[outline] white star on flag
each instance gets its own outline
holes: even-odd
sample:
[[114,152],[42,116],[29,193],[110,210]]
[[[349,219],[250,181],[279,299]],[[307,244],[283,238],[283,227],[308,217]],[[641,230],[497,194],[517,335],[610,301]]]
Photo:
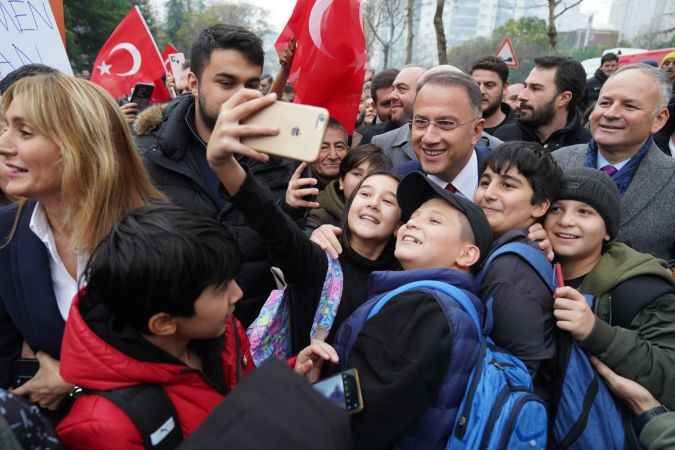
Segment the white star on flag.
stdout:
[[104,75],[106,74],[110,75],[111,73],[110,71],[111,65],[105,63],[107,62],[103,61],[102,62],[98,67],[98,68],[100,71],[100,75]]

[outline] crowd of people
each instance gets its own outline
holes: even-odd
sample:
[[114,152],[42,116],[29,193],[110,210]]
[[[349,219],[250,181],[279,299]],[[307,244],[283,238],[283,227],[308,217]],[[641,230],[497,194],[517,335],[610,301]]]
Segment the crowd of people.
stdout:
[[[587,357],[595,391],[604,386],[622,416],[627,448],[675,449],[675,266],[675,51],[657,67],[647,64],[618,65],[618,56],[608,52],[590,80],[579,62],[563,56],[540,56],[525,81],[511,81],[506,63],[494,56],[479,57],[467,73],[454,66],[388,68],[365,78],[361,105],[354,125],[329,120],[317,160],[306,164],[262,153],[244,144],[242,138],[276,135],[278,130],[243,123],[252,115],[293,95],[285,83],[295,47],[284,53],[278,76],[263,75],[264,51],[260,37],[238,26],[214,25],[202,31],[192,46],[186,79],[167,81],[178,95],[170,102],[140,111],[89,82],[40,65],[23,66],[0,80],[0,196],[0,360],[0,447],[11,449],[271,448],[318,449],[570,448],[586,431],[595,437],[594,448],[616,448],[603,441],[599,415],[588,412],[595,399],[567,389],[572,355]],[[487,352],[506,356],[526,383],[520,389],[538,404],[546,432],[528,437],[523,447],[511,446],[511,432],[493,438],[487,428],[480,444],[457,444],[482,422],[469,411],[477,383],[492,382],[478,371]],[[348,369],[357,369],[364,409],[349,416],[309,386]],[[580,421],[561,431],[562,410],[583,403]]]

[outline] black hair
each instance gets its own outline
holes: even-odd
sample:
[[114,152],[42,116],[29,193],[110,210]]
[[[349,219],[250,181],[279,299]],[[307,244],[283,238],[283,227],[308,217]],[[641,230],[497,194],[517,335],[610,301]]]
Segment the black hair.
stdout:
[[505,85],[508,81],[509,75],[509,68],[502,59],[495,56],[486,56],[476,61],[471,68],[469,73],[472,74],[476,70],[483,70],[495,72],[500,78]]
[[254,34],[242,27],[233,25],[217,24],[202,30],[193,45],[191,51],[191,70],[199,81],[205,67],[209,61],[213,51],[219,49],[226,50],[230,49],[239,51],[251,65],[263,67],[264,63],[264,54],[262,40]]
[[5,77],[0,80],[0,95],[4,94],[5,91],[9,89],[9,87],[17,81],[23,78],[40,74],[46,74],[57,73],[58,70],[43,64],[27,64],[16,69],[8,73]]
[[481,175],[488,166],[496,174],[503,174],[507,172],[513,167],[527,180],[534,192],[530,204],[535,205],[548,200],[551,204],[556,200],[560,187],[562,171],[549,152],[538,143],[521,141],[510,141],[499,145],[492,150],[480,171]]
[[377,105],[377,96],[376,92],[381,89],[393,86],[395,80],[397,75],[399,74],[399,70],[391,68],[383,70],[374,75],[371,81],[371,97]]
[[86,284],[82,301],[89,305],[102,304],[111,312],[114,326],[121,328],[127,325],[142,333],[149,334],[148,321],[153,315],[163,312],[173,316],[190,317],[195,314],[194,304],[203,291],[210,286],[225,286],[238,274],[240,267],[240,253],[234,236],[224,225],[215,220],[166,203],[155,203],[133,210],[125,216],[99,244],[92,253],[81,281]]
[[369,162],[369,172],[381,172],[388,173],[392,171],[393,167],[392,161],[384,152],[381,148],[373,144],[365,144],[356,147],[350,150],[340,164],[339,173],[339,178],[344,178],[348,172],[365,162]]
[[614,61],[618,62],[619,60],[619,58],[617,54],[610,52],[605,54],[601,57],[601,65],[609,61]]
[[553,56],[545,56],[534,59],[535,66],[545,69],[556,69],[555,76],[555,82],[557,94],[567,91],[572,92],[572,98],[569,103],[567,110],[572,112],[579,105],[582,99],[586,81],[586,72],[582,65],[577,61],[569,57]]
[[[343,232],[341,240],[343,246],[350,246],[351,236],[351,231],[348,222],[348,216],[355,197],[366,180],[374,176],[383,175],[395,180],[399,184],[402,178],[390,171],[375,171],[366,175],[359,183],[354,190],[352,194],[346,201],[341,226]],[[391,238],[394,238],[393,233]]]
[[338,120],[332,117],[330,117],[327,126],[327,128],[337,129],[342,131],[346,136],[347,134],[346,130],[344,127]]

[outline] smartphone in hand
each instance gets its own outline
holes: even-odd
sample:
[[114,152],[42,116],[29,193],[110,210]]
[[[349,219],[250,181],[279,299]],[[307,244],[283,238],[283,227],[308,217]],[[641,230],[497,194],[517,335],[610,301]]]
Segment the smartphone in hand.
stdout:
[[130,99],[130,103],[135,103],[138,107],[139,112],[143,110],[148,107],[154,88],[154,84],[146,83],[137,83],[134,87]]
[[328,378],[314,384],[313,387],[326,398],[340,407],[344,409],[350,414],[354,414],[362,411],[364,406],[357,369],[350,369]]
[[279,134],[275,136],[243,138],[242,143],[260,152],[307,162],[314,162],[318,157],[329,120],[329,112],[324,108],[278,101],[242,122],[244,124],[275,128],[279,128]]

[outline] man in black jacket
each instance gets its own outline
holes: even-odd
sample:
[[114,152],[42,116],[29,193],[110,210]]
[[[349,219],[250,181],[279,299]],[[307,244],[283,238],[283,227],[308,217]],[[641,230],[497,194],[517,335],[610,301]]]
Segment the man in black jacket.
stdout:
[[473,65],[470,71],[470,75],[478,84],[481,91],[481,107],[485,121],[484,131],[489,134],[494,134],[497,129],[516,120],[515,115],[508,104],[504,103],[504,96],[508,86],[509,69],[504,62],[500,58],[493,56],[489,56],[478,59]]
[[[258,234],[248,227],[242,214],[234,208],[216,176],[210,169],[206,160],[206,146],[211,136],[221,105],[242,88],[258,88],[262,71],[264,55],[261,40],[252,33],[240,27],[227,25],[215,25],[202,31],[192,47],[191,56],[192,70],[187,77],[191,93],[180,96],[164,107],[159,118],[136,140],[154,184],[175,203],[197,213],[216,218],[234,227],[242,253],[243,266],[237,281],[244,291],[245,299],[237,307],[237,316],[245,326],[255,318],[264,299],[274,287],[266,251]],[[293,168],[292,164],[273,159],[264,165],[242,157],[240,162],[267,184],[281,201]]]
[[601,66],[596,71],[594,76],[586,82],[586,85],[584,95],[584,110],[595,103],[598,99],[600,90],[609,76],[617,70],[619,66],[619,57],[614,53],[609,52],[603,55],[601,59]]
[[580,63],[568,57],[548,56],[535,59],[535,65],[525,82],[526,87],[519,94],[519,121],[503,126],[495,132],[494,136],[504,141],[522,140],[541,143],[548,151],[553,151],[561,147],[588,142],[591,137],[589,131],[582,126],[580,113],[576,110],[582,99],[586,74]]

